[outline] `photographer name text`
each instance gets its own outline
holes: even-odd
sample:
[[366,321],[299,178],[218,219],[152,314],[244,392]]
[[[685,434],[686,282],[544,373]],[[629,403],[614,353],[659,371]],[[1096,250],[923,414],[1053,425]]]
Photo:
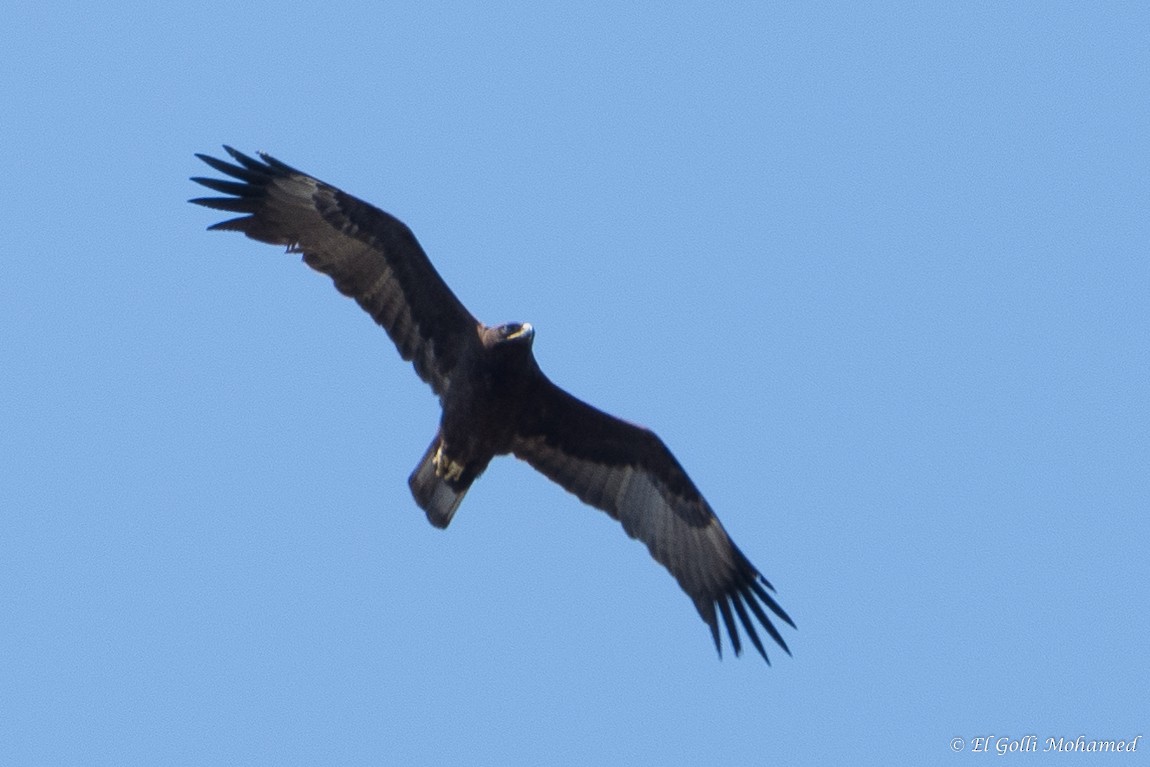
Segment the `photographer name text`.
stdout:
[[1042,739],[1033,734],[1020,737],[992,735],[969,738],[956,737],[951,740],[951,749],[955,752],[968,751],[972,753],[993,753],[1001,756],[1018,753],[1091,752],[1126,753],[1136,752],[1142,735],[1138,735],[1130,739],[1091,739],[1082,734],[1075,738],[1057,737],[1049,737]]

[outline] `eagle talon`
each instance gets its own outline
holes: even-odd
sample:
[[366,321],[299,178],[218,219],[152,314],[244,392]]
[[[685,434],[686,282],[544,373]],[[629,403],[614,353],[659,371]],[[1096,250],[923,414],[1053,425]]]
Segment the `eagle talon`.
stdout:
[[436,469],[436,475],[442,479],[449,482],[459,480],[464,470],[464,466],[448,458],[443,454],[442,447],[439,447],[433,459],[433,463]]

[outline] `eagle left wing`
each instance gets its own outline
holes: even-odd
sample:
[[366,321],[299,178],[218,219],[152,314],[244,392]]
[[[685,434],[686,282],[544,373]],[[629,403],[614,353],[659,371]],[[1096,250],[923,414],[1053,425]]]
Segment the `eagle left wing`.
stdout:
[[454,366],[469,345],[478,346],[478,323],[439,275],[408,227],[390,214],[264,154],[258,160],[225,146],[236,165],[202,154],[196,154],[205,164],[237,181],[197,177],[192,180],[229,197],[195,198],[193,203],[246,215],[212,225],[209,230],[237,230],[258,241],[286,246],[290,252],[299,252],[309,266],[330,276],[339,291],[353,298],[384,328],[405,360],[412,361],[418,375],[440,396],[447,389]]
[[750,614],[789,655],[790,650],[763,607],[794,628],[794,623],[771,595],[772,586],[733,543],[712,510],[663,441],[652,431],[616,418],[593,408],[545,379],[514,444],[513,453],[582,500],[619,520],[628,535],[645,543],[654,559],[666,567],[693,601],[703,620],[709,625],[718,652],[722,652],[716,605],[737,656],[742,649],[735,614],[763,659],[770,662]]

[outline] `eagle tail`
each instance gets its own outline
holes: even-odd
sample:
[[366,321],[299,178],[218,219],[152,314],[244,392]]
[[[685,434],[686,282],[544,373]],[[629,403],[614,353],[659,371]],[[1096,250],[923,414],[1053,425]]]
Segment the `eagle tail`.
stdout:
[[474,479],[469,472],[454,482],[439,475],[435,459],[442,441],[438,432],[408,480],[409,486],[417,503],[425,512],[431,525],[444,530],[449,524]]

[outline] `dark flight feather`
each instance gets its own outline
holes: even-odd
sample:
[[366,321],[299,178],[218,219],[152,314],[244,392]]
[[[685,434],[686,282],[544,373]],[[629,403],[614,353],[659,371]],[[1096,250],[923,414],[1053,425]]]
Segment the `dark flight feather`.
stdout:
[[475,319],[445,284],[407,226],[393,216],[262,153],[259,160],[225,147],[234,163],[203,155],[196,156],[215,170],[235,180],[196,177],[192,180],[226,197],[195,198],[190,202],[243,215],[211,226],[212,230],[233,230],[301,254],[309,266],[330,276],[339,291],[355,299],[387,332],[401,353],[439,396],[444,412],[439,431],[408,481],[416,499],[434,525],[446,528],[470,485],[494,455],[512,453],[590,505],[617,519],[628,535],[645,543],[651,555],[675,577],[710,629],[717,650],[722,653],[720,618],[736,655],[741,652],[740,625],[759,654],[769,663],[756,623],[789,655],[790,651],[769,615],[795,627],[771,594],[773,587],[731,541],[715,514],[662,440],[651,431],[603,413],[557,387],[539,370],[530,351],[534,330],[521,324],[488,328]]
[[230,148],[224,148],[239,165],[202,155],[196,155],[215,169],[245,183],[197,178],[193,179],[209,188],[236,196],[228,198],[198,198],[190,201],[216,209],[252,214],[216,224],[209,228],[240,231],[254,239],[301,253],[307,265],[330,276],[340,292],[353,298],[386,330],[405,360],[412,361],[418,374],[440,395],[448,385],[448,377],[465,344],[477,344],[476,330],[479,324],[441,279],[408,227],[390,215],[267,156],[261,162]]
[[581,401],[548,381],[512,452],[588,504],[607,512],[621,523],[627,535],[645,542],[652,557],[667,568],[694,602],[703,620],[711,627],[717,650],[721,648],[715,609],[717,604],[736,655],[741,651],[740,637],[730,609],[731,604],[760,655],[768,659],[743,601],[772,638],[789,654],[787,645],[758,602],[767,606],[777,617],[793,627],[793,621],[763,587],[772,587],[730,540],[716,516],[668,448],[654,432],[609,415]]

